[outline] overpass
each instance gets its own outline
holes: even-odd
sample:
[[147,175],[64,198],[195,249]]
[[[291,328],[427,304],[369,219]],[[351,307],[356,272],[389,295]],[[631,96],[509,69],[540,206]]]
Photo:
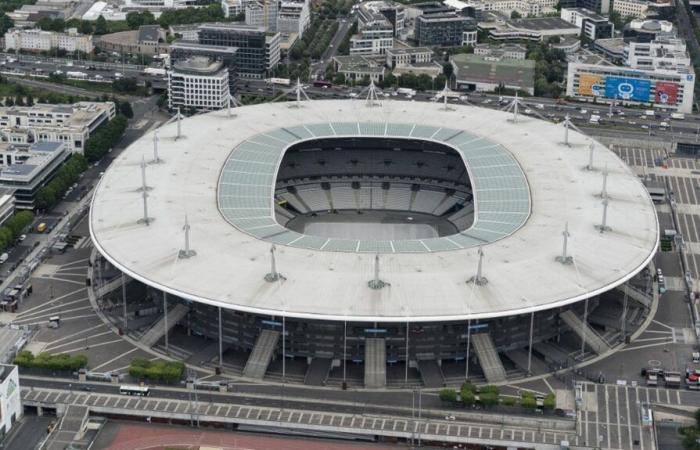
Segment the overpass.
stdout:
[[123,416],[191,422],[224,424],[233,430],[240,425],[262,427],[283,431],[287,430],[330,433],[354,436],[365,436],[376,439],[391,438],[410,440],[418,439],[448,444],[470,443],[479,445],[551,450],[558,450],[562,440],[577,441],[574,422],[555,418],[545,419],[518,418],[484,413],[471,413],[469,422],[463,420],[461,411],[457,420],[445,420],[376,414],[356,414],[326,411],[318,411],[281,407],[271,407],[223,402],[182,400],[177,398],[139,397],[93,392],[73,391],[35,387],[29,388],[23,387],[21,393],[24,407],[36,407],[39,413],[54,409],[60,418],[73,406],[87,407],[90,415],[117,417]]

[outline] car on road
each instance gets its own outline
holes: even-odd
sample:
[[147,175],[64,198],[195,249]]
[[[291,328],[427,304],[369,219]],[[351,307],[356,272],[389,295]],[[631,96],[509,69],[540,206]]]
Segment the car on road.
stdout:
[[18,237],[18,241],[21,242],[23,242],[26,238],[27,237],[26,234],[22,234]]

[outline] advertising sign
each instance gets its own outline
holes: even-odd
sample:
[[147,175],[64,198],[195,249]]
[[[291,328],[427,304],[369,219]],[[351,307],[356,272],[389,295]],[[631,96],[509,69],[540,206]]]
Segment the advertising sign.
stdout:
[[668,82],[657,81],[655,87],[655,103],[665,105],[675,105],[678,100],[678,86],[676,83]]
[[579,95],[592,96],[603,96],[604,86],[603,77],[600,75],[586,73],[582,73],[579,78]]
[[625,78],[626,77],[607,76],[605,84],[605,97],[623,100],[628,100],[644,102],[650,101],[651,82],[647,79]]

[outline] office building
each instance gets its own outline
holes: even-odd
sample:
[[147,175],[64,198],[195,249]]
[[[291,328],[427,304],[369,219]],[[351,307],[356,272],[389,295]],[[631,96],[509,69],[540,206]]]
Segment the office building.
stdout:
[[221,0],[221,7],[226,18],[232,18],[237,16],[240,14],[245,12],[245,1],[241,0]]
[[673,23],[669,21],[652,19],[638,19],[630,22],[626,25],[623,31],[623,36],[626,41],[646,42],[650,42],[659,38],[670,37],[676,37],[676,29]]
[[608,18],[585,8],[562,8],[560,12],[560,17],[567,22],[576,25],[581,30],[581,35],[593,41],[600,38],[612,38],[614,35],[614,24],[608,20]]
[[284,0],[280,2],[277,19],[277,30],[283,35],[291,35],[296,33],[298,38],[301,38],[310,24],[311,19],[310,12],[310,5],[309,0],[295,1]]
[[386,50],[386,66],[393,69],[398,66],[405,66],[432,62],[433,51],[429,48],[425,47],[402,47],[400,48],[394,48]]
[[[474,41],[470,40],[471,33],[476,34],[476,20],[472,18],[460,15],[456,13],[442,13],[438,14],[423,14],[417,17],[415,23],[415,39],[419,46],[454,46],[471,45]],[[471,43],[465,42],[465,32],[469,32],[467,38]]]
[[14,28],[7,31],[4,36],[5,45],[4,46],[5,51],[15,51],[19,50],[30,51],[49,51],[57,49],[69,52],[78,51],[91,54],[94,49],[92,35],[87,35],[79,34],[76,28],[71,28],[66,32],[61,32],[45,31],[38,29],[22,29]]
[[253,78],[262,79],[280,62],[280,33],[268,33],[264,27],[245,25],[233,23],[202,24],[199,29],[199,44],[208,46],[236,48],[236,64],[237,78]]
[[387,49],[392,48],[394,40],[392,27],[387,23],[383,24],[376,23],[367,26],[357,34],[353,35],[350,39],[350,55],[380,55],[385,53]]
[[485,0],[471,4],[465,4],[465,10],[471,6],[482,11],[489,12],[499,12],[509,16],[515,11],[523,17],[536,17],[545,14],[550,14],[556,11],[557,0]]
[[603,103],[641,104],[691,114],[693,105],[693,92],[695,81],[695,73],[691,67],[672,69],[641,69],[637,68],[578,63],[569,63],[568,70],[566,95],[581,100],[595,101]]
[[229,84],[229,75],[228,70],[220,60],[215,60],[202,56],[194,56],[174,64],[168,74],[168,105],[170,109],[180,108],[189,110],[208,111],[222,109],[228,106],[230,97]]
[[579,36],[581,31],[579,27],[560,18],[556,17],[546,17],[542,18],[537,18],[515,19],[503,21],[479,22],[478,28],[489,32],[489,37],[498,41],[521,41],[525,40],[536,41],[542,41],[547,38],[554,36],[562,37],[565,36]]
[[343,75],[346,81],[360,81],[366,79],[376,82],[382,81],[385,73],[385,69],[382,58],[359,55],[353,55],[349,56],[335,56],[333,60],[335,71]]
[[229,91],[234,92],[237,76],[236,64],[237,48],[220,46],[205,45],[194,42],[177,41],[172,44],[170,49],[171,65],[177,64],[193,57],[200,56],[208,58],[212,60],[221,61],[229,74]]
[[614,0],[612,10],[618,13],[623,18],[632,17],[636,19],[641,19],[646,17],[649,10],[650,1],[646,0]]
[[660,38],[650,42],[629,42],[625,47],[626,65],[633,69],[654,70],[686,70],[692,67],[692,62],[690,57],[684,40],[677,38]]
[[248,2],[245,11],[245,24],[250,26],[263,27],[269,32],[277,32],[278,1],[266,0],[260,0]]
[[611,9],[612,0],[560,0],[559,4],[561,8],[583,8],[599,13],[603,15],[608,15]]
[[114,102],[79,102],[72,105],[52,105],[40,104],[29,107],[0,107],[0,132],[6,142],[18,144],[29,144],[35,142],[63,142],[67,151],[83,153],[85,143],[95,129],[113,118],[116,114]]
[[61,166],[71,153],[62,142],[39,142],[31,144],[20,144],[0,143],[0,157],[3,163],[0,167],[0,187],[14,189],[15,203],[15,208],[32,210],[36,208],[35,200],[37,192],[53,178]]
[[18,372],[18,368],[16,365],[2,364],[0,367],[0,436],[6,436],[19,419],[23,417],[23,408],[20,393],[20,384]]
[[515,44],[500,44],[496,45],[486,44],[477,44],[474,48],[474,54],[477,55],[491,57],[499,59],[512,59],[523,60],[526,58],[527,50],[526,46]]
[[406,13],[403,5],[387,0],[380,0],[376,1],[368,1],[357,4],[358,29],[362,30],[366,28],[376,28],[377,24],[384,26],[388,25],[392,30],[394,38],[400,36],[403,32],[405,25]]

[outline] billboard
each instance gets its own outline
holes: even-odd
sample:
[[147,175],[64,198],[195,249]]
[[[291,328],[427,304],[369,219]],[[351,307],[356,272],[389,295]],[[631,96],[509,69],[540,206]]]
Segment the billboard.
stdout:
[[611,76],[607,76],[605,84],[605,97],[623,100],[629,100],[643,102],[650,102],[651,82],[647,79],[642,79]]
[[604,87],[603,77],[599,75],[587,73],[581,73],[579,79],[579,95],[592,96],[602,96]]
[[678,86],[676,83],[668,82],[657,81],[655,85],[655,103],[665,105],[675,105],[678,100]]

